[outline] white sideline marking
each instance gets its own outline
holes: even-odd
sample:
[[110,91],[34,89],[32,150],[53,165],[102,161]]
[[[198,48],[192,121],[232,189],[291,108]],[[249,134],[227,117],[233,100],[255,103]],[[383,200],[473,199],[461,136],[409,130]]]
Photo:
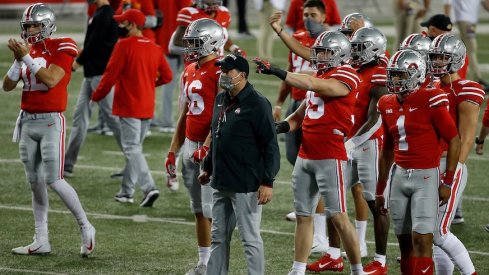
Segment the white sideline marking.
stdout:
[[21,269],[17,269],[5,267],[0,267],[0,271],[4,270],[5,271],[11,272],[28,273],[43,274],[60,275],[65,275],[68,273],[60,273],[48,272],[33,270]]
[[[119,156],[124,156],[124,153],[120,151],[102,151],[102,154],[108,155]],[[149,157],[152,155],[149,153],[143,153],[144,157]]]
[[[194,222],[183,221],[183,219],[170,219],[150,217],[146,215],[139,215],[127,216],[96,213],[87,212],[86,214],[95,218],[101,219],[116,220],[131,220],[135,222],[155,222],[177,224],[182,225],[195,226]],[[0,209],[6,209],[13,210],[26,211],[31,212],[33,208],[29,207],[19,206],[4,205],[0,205]],[[263,233],[273,234],[277,235],[294,236],[294,233],[277,231],[273,230],[261,229],[260,232]],[[63,214],[67,214],[71,215],[71,211],[63,210],[50,209],[49,212],[52,213]],[[477,251],[469,251],[469,253],[474,254],[485,256],[489,256],[489,252]],[[394,246],[398,247],[398,243],[393,243],[389,242],[387,246]],[[375,244],[375,241],[365,241],[370,244]]]

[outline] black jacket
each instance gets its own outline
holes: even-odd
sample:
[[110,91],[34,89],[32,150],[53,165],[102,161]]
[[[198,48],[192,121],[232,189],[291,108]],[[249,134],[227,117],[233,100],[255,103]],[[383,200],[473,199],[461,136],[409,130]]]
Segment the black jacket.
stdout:
[[227,92],[219,93],[215,100],[211,128],[212,138],[211,151],[204,160],[204,170],[212,174],[211,186],[217,190],[241,193],[255,192],[261,184],[273,187],[274,178],[280,169],[280,156],[270,102],[248,83],[238,95],[232,100]]
[[84,42],[83,50],[77,58],[76,61],[80,64],[84,66],[84,77],[90,77],[102,75],[109,60],[114,46],[118,39],[118,23],[113,19],[114,11],[110,5],[104,5],[97,9],[94,14],[89,20]]

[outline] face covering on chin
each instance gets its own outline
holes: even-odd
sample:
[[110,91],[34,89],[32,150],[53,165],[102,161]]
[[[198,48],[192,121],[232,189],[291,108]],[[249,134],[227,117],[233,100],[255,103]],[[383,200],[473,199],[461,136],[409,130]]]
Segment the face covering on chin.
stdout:
[[219,78],[219,86],[226,91],[230,91],[240,82],[233,84],[232,85],[232,81],[233,79],[238,77],[239,75],[234,76],[236,77],[230,77],[221,73],[220,77]]
[[122,38],[127,37],[129,30],[125,27],[118,27],[118,33],[119,37],[121,37]]
[[304,22],[305,27],[312,37],[316,37],[326,30],[326,28],[324,24],[315,22],[313,19],[309,18],[307,18]]

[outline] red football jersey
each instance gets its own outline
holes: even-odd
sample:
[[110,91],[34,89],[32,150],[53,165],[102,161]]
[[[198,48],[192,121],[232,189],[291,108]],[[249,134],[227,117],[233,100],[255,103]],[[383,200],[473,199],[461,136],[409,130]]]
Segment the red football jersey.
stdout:
[[[305,29],[304,25],[303,16],[303,7],[306,0],[291,0],[286,20],[286,26],[287,26],[296,31],[303,30]],[[342,20],[341,19],[340,13],[335,0],[322,0],[326,8],[326,18],[324,23],[326,23],[331,26],[340,25]]]
[[203,64],[201,68],[198,66],[198,62],[193,62],[186,67],[182,75],[181,83],[186,97],[186,101],[188,105],[188,109],[186,120],[186,125],[185,136],[192,141],[203,142],[209,133],[212,116],[215,97],[218,92],[218,82],[220,74],[220,68],[214,65],[217,59],[212,59]]
[[24,63],[22,66],[21,77],[24,84],[23,88],[21,104],[21,109],[30,113],[59,112],[65,112],[67,104],[67,89],[71,76],[71,66],[75,58],[78,54],[76,43],[70,38],[56,38],[52,39],[48,38],[42,42],[36,43],[31,45],[30,53],[31,57],[43,67],[47,68],[52,64],[59,66],[65,71],[65,75],[55,87],[50,88],[45,84],[39,81],[29,70]]
[[173,33],[177,27],[177,23],[176,19],[178,13],[182,8],[190,6],[192,2],[191,0],[181,0],[177,1],[159,0],[155,0],[156,6],[163,14],[163,19],[162,26],[156,30],[156,42],[162,47],[165,54],[168,54],[168,46],[171,37]]
[[[290,71],[294,72],[309,71],[314,71],[311,66],[310,62],[297,55],[291,51],[289,53],[289,65]],[[294,33],[293,37],[299,41],[303,45],[309,48],[311,48],[315,41],[315,38],[309,36],[307,32],[300,31],[295,33]],[[302,101],[306,96],[306,91],[299,89],[295,87],[291,87],[291,96],[294,100],[298,101]]]
[[[348,136],[349,139],[356,134],[363,124],[367,121],[368,117],[368,111],[371,99],[370,91],[375,85],[385,86],[386,80],[386,69],[381,65],[377,65],[375,66],[370,66],[365,68],[361,68],[358,72],[362,80],[357,90],[355,107],[354,110],[354,123],[352,128]],[[382,135],[382,128],[379,128],[371,137],[370,139],[380,138]]]
[[482,121],[482,123],[485,127],[489,127],[489,104],[487,104],[484,113]]
[[[485,93],[482,87],[479,83],[470,80],[460,79],[446,85],[441,85],[441,89],[447,94],[449,101],[449,112],[453,120],[457,126],[459,125],[458,116],[458,105],[465,101],[471,102],[480,106],[484,100]],[[441,142],[443,151],[446,151],[448,148],[448,144],[443,141]]]
[[228,9],[224,6],[220,6],[216,12],[215,16],[212,18],[203,10],[193,7],[186,7],[182,9],[178,12],[177,18],[176,20],[178,25],[186,27],[196,20],[204,18],[209,18],[214,20],[223,27],[227,29],[231,22],[231,17]]
[[361,82],[360,78],[354,69],[348,65],[344,66],[333,68],[321,74],[316,74],[315,77],[323,79],[335,79],[345,84],[351,90],[348,95],[341,97],[332,97],[322,96],[315,92],[311,91],[307,91],[306,102],[307,107],[302,125],[303,134],[301,146],[298,154],[301,158],[314,160],[325,159],[332,159],[347,160],[344,144],[344,138],[349,132],[353,124],[352,118],[355,101],[356,90]]
[[458,135],[456,125],[450,117],[447,107],[448,105],[448,97],[441,89],[421,89],[411,94],[401,104],[396,95],[392,94],[384,96],[378,101],[378,109],[382,117],[382,122],[384,130],[384,148],[388,150],[393,148],[395,163],[406,169],[426,169],[438,167],[440,162],[441,150],[439,143],[440,136],[447,141]]

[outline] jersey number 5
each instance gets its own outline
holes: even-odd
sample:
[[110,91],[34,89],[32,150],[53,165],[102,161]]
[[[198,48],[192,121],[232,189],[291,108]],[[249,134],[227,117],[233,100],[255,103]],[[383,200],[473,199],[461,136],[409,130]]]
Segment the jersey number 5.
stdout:
[[306,115],[311,119],[318,119],[322,116],[324,115],[324,101],[315,93],[311,91],[307,91],[307,104]]
[[202,113],[204,109],[204,102],[202,96],[201,97],[198,93],[194,93],[191,91],[195,89],[199,91],[202,87],[202,82],[199,80],[195,80],[190,83],[191,84],[185,83],[184,88],[184,90],[187,96],[189,103],[188,105],[189,109],[189,113],[193,114],[194,115],[198,115]]

